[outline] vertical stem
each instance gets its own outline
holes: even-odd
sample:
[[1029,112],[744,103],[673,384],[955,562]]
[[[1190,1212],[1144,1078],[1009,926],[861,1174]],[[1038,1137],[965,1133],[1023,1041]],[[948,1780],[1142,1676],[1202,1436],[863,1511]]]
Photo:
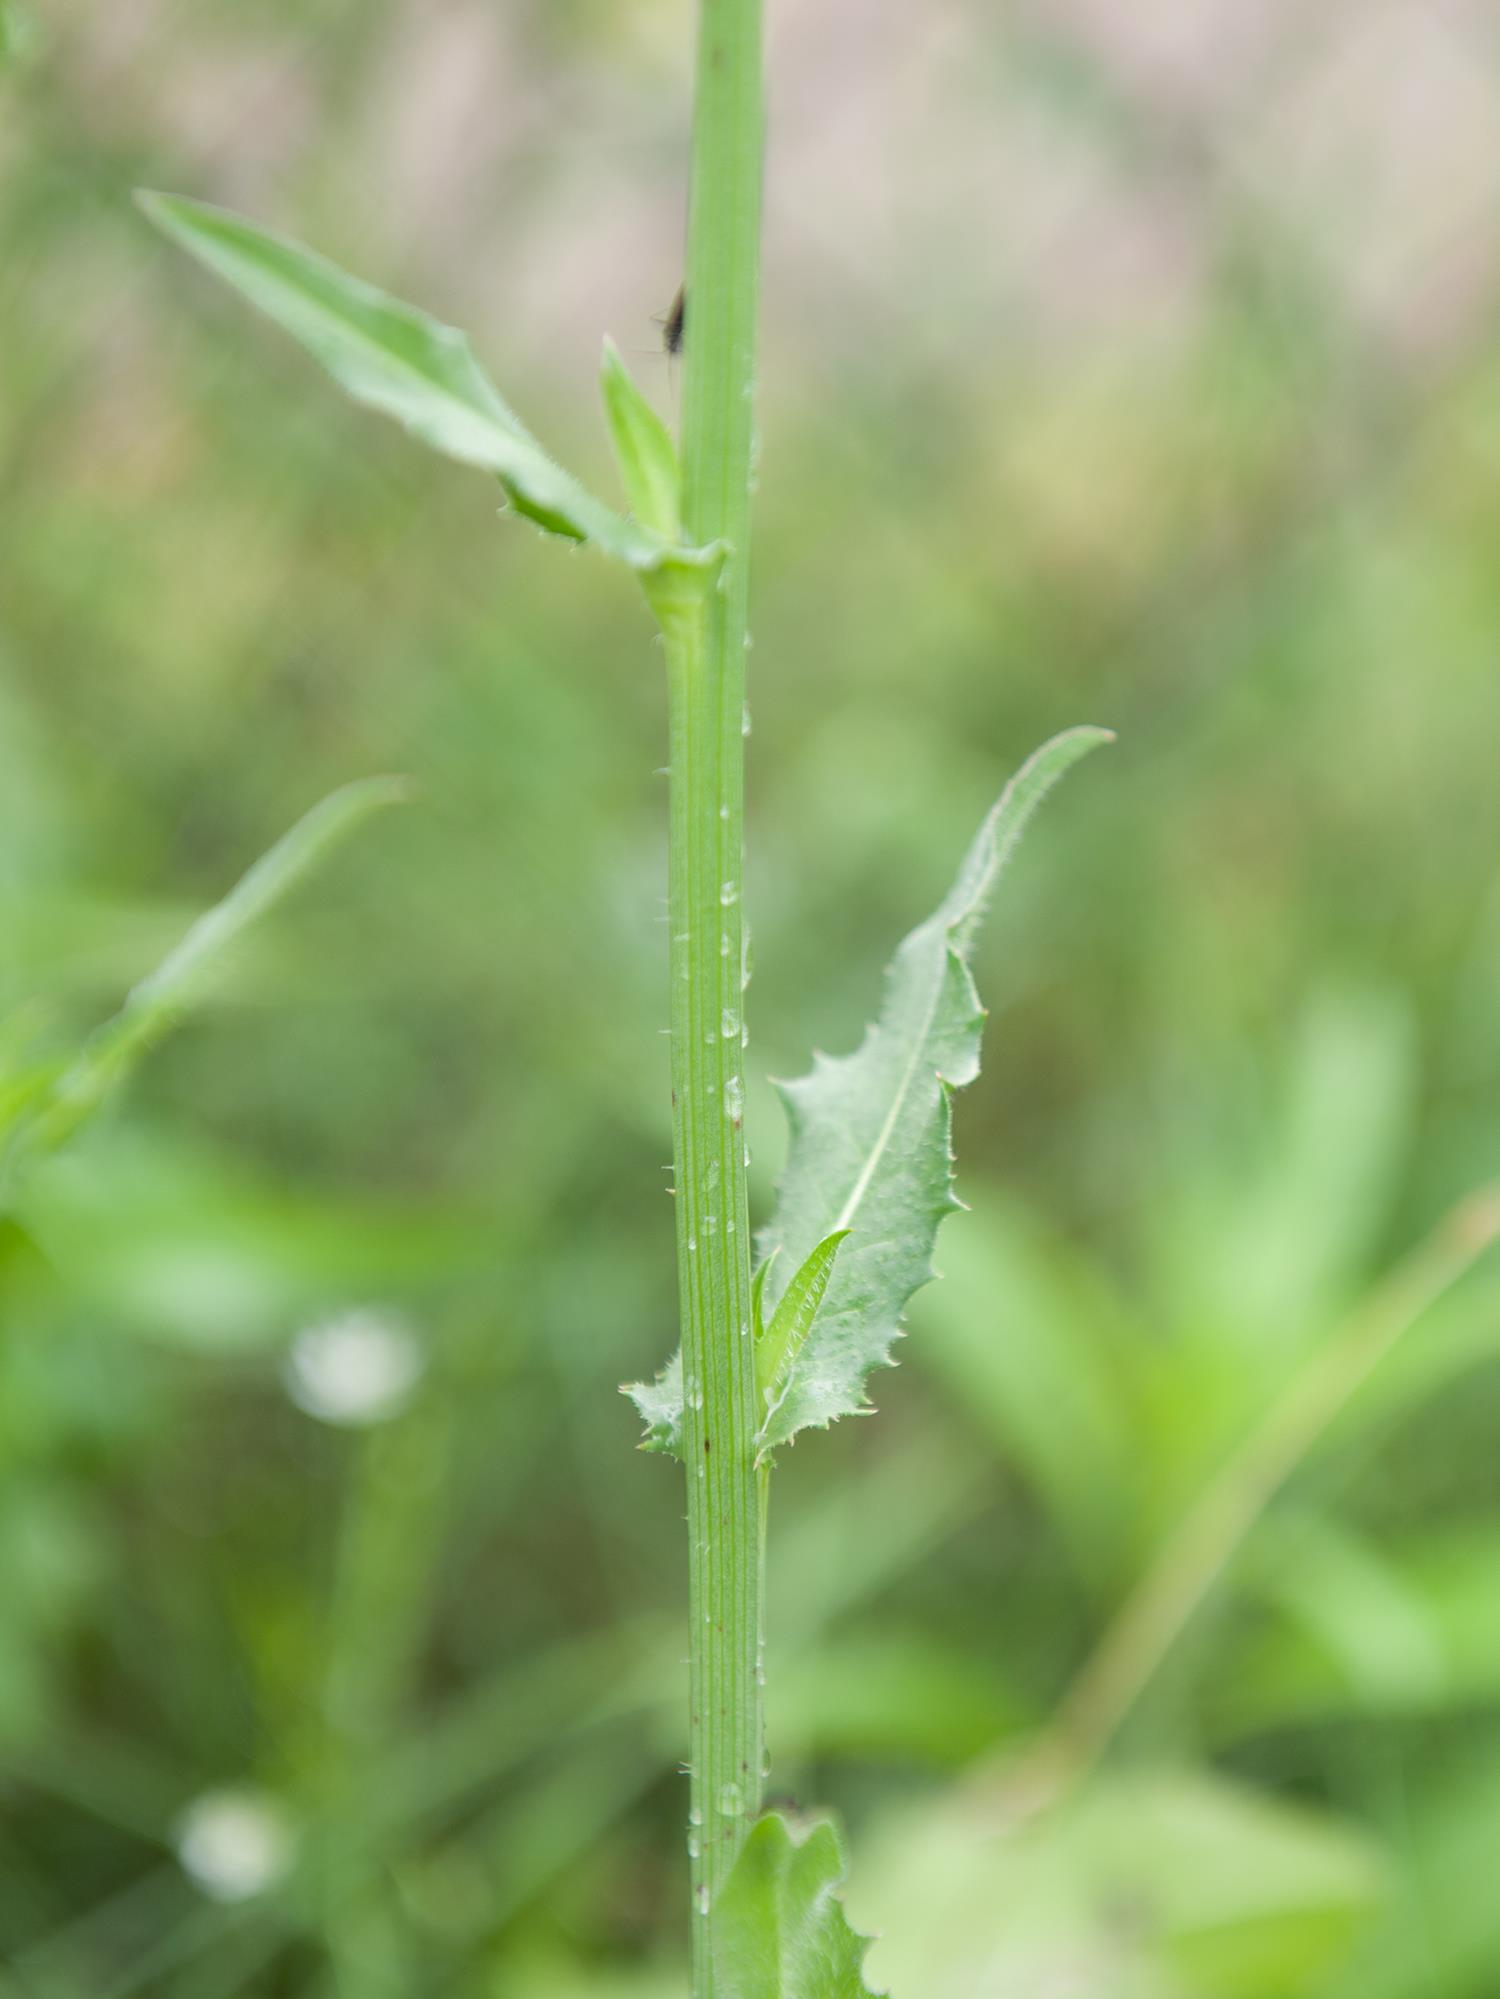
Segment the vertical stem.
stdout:
[[712,1999],[711,1909],[761,1796],[763,1741],[760,1659],[763,1589],[761,1551],[762,1498],[752,1442],[759,1419],[751,1320],[742,1037],[745,948],[742,903],[744,681],[762,147],[761,0],[700,0],[687,284],[683,442],[685,535],[694,544],[722,543],[726,552],[716,583],[679,617],[666,621],[671,732],[670,907],[676,1225],[685,1377],[685,1445],[690,1543],[690,1797],[695,1999]]

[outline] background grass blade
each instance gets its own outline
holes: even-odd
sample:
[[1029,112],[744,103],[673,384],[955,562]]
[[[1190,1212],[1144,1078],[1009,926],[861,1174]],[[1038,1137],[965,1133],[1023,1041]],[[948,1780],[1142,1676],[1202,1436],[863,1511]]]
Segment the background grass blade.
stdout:
[[193,924],[173,951],[131,990],[117,1015],[102,1026],[55,1082],[33,1126],[21,1136],[26,1151],[50,1149],[69,1137],[133,1070],[142,1058],[197,1002],[243,935],[372,813],[403,799],[408,794],[404,779],[381,777],[351,783],[318,803],[248,870],[231,891]]

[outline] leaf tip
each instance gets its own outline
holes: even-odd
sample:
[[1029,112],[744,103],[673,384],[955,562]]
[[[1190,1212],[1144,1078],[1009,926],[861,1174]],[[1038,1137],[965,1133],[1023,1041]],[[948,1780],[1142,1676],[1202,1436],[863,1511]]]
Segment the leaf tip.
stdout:
[[374,806],[390,806],[412,803],[420,794],[420,786],[414,778],[405,773],[376,774],[368,778],[355,781],[360,793]]
[[168,234],[180,235],[184,222],[190,220],[194,212],[207,206],[177,194],[147,187],[136,187],[132,192],[133,203],[154,226]]

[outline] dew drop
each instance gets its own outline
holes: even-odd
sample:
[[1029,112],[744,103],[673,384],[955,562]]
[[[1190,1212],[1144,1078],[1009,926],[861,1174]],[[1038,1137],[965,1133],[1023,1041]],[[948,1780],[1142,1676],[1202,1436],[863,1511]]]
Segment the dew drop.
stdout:
[[702,1849],[702,1842],[700,1834],[695,1831],[690,1831],[685,1842],[689,1859],[695,1861],[700,1858]]
[[721,1036],[726,1039],[732,1039],[740,1032],[740,1023],[738,1015],[733,1008],[725,1007],[722,1012],[720,1028]]
[[744,1091],[743,1084],[737,1076],[732,1076],[724,1083],[724,1109],[731,1119],[738,1120],[742,1117],[744,1108]]
[[687,1241],[687,1248],[690,1253],[695,1253],[698,1246],[696,1237],[690,1236]]
[[709,1890],[706,1884],[699,1884],[694,1894],[694,1904],[697,1914],[701,1917],[706,1918],[709,1912],[710,1902]]
[[731,954],[732,946],[730,933],[726,932],[721,933],[720,944],[720,956],[727,959]]
[[705,1169],[703,1177],[703,1183],[706,1190],[711,1190],[717,1187],[720,1181],[721,1171],[718,1160],[710,1160]]
[[739,889],[737,884],[731,880],[725,880],[721,886],[719,898],[721,905],[727,908],[732,906],[739,900]]
[[751,718],[748,703],[743,707],[742,720],[742,737],[748,737],[751,733]]
[[691,1828],[700,1828],[703,1823],[703,1813],[697,1806],[693,1806],[688,1812],[688,1823]]
[[731,1780],[723,1786],[719,1794],[718,1804],[720,1813],[727,1817],[736,1817],[741,1815],[745,1809],[743,1795],[739,1784]]

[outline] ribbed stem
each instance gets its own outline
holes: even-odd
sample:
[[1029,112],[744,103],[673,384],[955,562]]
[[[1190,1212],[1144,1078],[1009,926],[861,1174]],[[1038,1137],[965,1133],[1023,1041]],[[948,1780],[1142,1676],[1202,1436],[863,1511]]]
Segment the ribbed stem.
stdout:
[[683,441],[685,534],[693,544],[723,543],[726,553],[717,586],[666,623],[671,730],[670,907],[676,1221],[684,1359],[691,1621],[690,1797],[695,1999],[713,1999],[712,1906],[761,1798],[763,1756],[761,1493],[752,1444],[759,1417],[751,1320],[742,1044],[745,970],[742,875],[746,620],[762,141],[760,0],[701,0],[687,283]]

